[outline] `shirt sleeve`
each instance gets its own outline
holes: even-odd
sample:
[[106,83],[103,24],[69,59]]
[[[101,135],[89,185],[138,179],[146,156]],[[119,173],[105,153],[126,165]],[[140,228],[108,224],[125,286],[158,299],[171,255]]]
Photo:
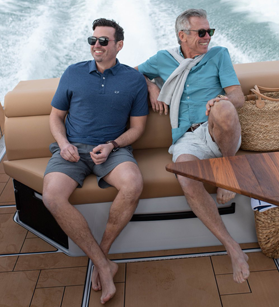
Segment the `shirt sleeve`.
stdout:
[[148,115],[149,112],[148,107],[148,96],[147,85],[145,79],[142,75],[139,75],[138,90],[137,94],[134,100],[130,114],[130,116],[143,116]]
[[63,74],[60,79],[59,84],[51,103],[52,106],[60,110],[66,111],[69,109],[70,105],[71,95],[69,89],[69,81],[70,67],[68,67]]
[[139,65],[138,68],[139,72],[140,72],[146,76],[150,79],[155,79],[153,78],[159,77],[158,62],[158,53],[148,59],[147,61]]
[[219,72],[220,83],[222,87],[223,88],[227,88],[225,87],[236,85],[240,85],[239,81],[236,74],[227,48],[223,48],[219,58],[219,64],[218,62]]

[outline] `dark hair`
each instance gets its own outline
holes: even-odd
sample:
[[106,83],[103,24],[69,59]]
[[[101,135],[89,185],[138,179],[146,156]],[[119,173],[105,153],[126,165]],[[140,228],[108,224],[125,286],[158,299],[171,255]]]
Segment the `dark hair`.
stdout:
[[122,27],[117,23],[113,20],[109,20],[104,18],[100,18],[93,21],[93,27],[92,25],[93,31],[94,31],[96,27],[111,27],[115,29],[115,34],[114,36],[116,41],[124,40],[124,31]]

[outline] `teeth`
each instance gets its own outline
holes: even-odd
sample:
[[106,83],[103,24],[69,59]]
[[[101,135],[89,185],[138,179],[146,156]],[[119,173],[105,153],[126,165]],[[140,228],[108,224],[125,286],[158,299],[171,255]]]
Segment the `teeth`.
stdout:
[[209,43],[199,43],[202,45],[207,45]]

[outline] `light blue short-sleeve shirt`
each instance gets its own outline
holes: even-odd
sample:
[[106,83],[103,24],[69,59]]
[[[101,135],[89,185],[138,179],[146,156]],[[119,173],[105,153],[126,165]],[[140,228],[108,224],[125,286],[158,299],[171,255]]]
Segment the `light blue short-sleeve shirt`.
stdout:
[[[206,109],[206,103],[211,99],[216,97],[217,95],[224,94],[224,88],[234,85],[240,85],[233,67],[227,48],[221,47],[212,47],[198,64],[192,68],[187,78],[181,100],[179,112],[178,128],[172,130],[173,144],[189,129],[192,124],[204,122],[208,120],[207,116],[205,115]],[[179,64],[171,55],[167,50],[162,50],[142,64],[138,66],[138,70],[152,80],[157,77],[161,77],[165,82],[171,74],[179,65]]]

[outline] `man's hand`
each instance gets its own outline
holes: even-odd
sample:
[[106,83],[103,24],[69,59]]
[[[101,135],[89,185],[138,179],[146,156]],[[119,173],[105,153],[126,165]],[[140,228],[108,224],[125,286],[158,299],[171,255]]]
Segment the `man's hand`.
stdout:
[[166,115],[168,115],[168,104],[167,106],[164,102],[156,100],[156,101],[152,103],[151,101],[152,108],[154,112],[159,112],[160,116],[161,115],[164,113]]
[[[157,100],[159,95],[160,91],[159,87],[154,83],[146,76],[143,77],[145,77],[148,89],[149,97],[153,111],[155,112],[159,112],[160,116],[161,115],[164,113],[166,116],[168,113],[168,104],[167,106],[164,102],[160,101]],[[135,67],[135,69],[138,70],[138,66]]]
[[228,97],[224,96],[220,97],[217,97],[208,101],[206,105],[206,116],[209,116],[210,111],[213,106],[214,106],[215,102],[219,102],[221,100],[228,100]]
[[71,144],[67,144],[61,148],[60,154],[62,158],[68,161],[73,162],[78,162],[80,158],[77,147]]
[[149,97],[153,111],[155,112],[159,112],[160,116],[161,115],[164,113],[166,116],[168,113],[168,104],[167,106],[164,102],[160,101],[157,100],[160,92],[160,90],[157,85],[153,84],[153,86],[148,87],[149,95]]
[[168,113],[168,105],[161,101],[158,101],[158,98],[160,91],[159,87],[154,83],[152,82],[146,77],[149,95],[149,97],[153,111],[155,112],[159,112],[160,116],[161,115],[164,113],[166,116]]
[[111,143],[107,144],[102,144],[95,147],[93,149],[90,153],[90,155],[93,161],[96,165],[104,163],[107,159],[113,148],[113,144]]

